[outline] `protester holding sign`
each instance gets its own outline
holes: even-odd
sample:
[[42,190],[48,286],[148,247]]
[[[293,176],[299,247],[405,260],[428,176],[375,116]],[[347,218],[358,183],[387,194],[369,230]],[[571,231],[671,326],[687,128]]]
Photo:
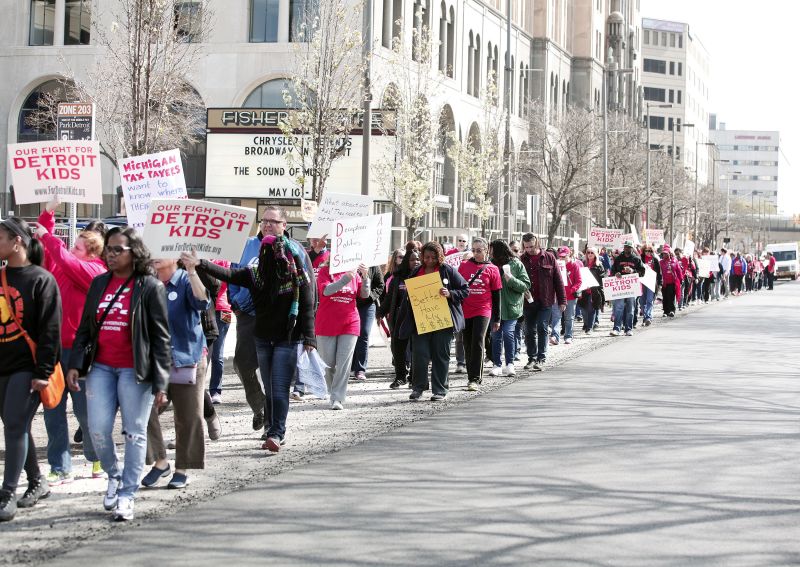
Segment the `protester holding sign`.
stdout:
[[[93,279],[107,270],[101,257],[103,250],[103,237],[96,232],[85,230],[79,233],[71,250],[67,250],[62,240],[52,234],[55,227],[54,209],[59,203],[52,200],[38,218],[37,236],[45,248],[45,268],[52,273],[58,284],[62,299],[62,311],[63,325],[61,335],[62,357],[65,362],[69,359],[89,288]],[[73,410],[82,431],[88,431],[86,398],[84,389],[73,392],[66,389],[61,402],[56,408],[44,410],[44,420],[48,435],[47,456],[51,468],[47,482],[52,486],[72,481],[72,465],[67,414],[67,399],[71,394]],[[104,475],[92,444],[91,435],[82,435],[83,454],[88,461],[93,463],[92,475],[95,479]]]
[[[31,434],[31,423],[40,402],[40,391],[47,387],[49,378],[61,357],[61,298],[55,278],[42,267],[43,253],[41,243],[34,239],[27,223],[15,217],[0,221],[0,260],[8,263],[2,270],[2,286],[0,290],[0,400],[0,413],[4,427],[5,453],[3,483],[0,492],[0,521],[13,520],[18,507],[29,507],[49,494],[49,487],[39,468],[34,440]],[[28,487],[23,497],[17,502],[16,490],[23,467],[27,475]],[[30,349],[28,337],[38,346],[35,355]]]
[[410,274],[410,278],[423,275],[438,273],[441,279],[442,286],[437,293],[447,300],[452,326],[420,335],[415,319],[422,316],[413,311],[408,300],[401,305],[401,311],[405,310],[406,315],[403,321],[399,336],[411,339],[413,356],[412,365],[413,390],[409,398],[416,402],[429,387],[428,367],[431,367],[430,381],[432,392],[431,401],[443,401],[448,393],[450,350],[454,332],[462,331],[464,327],[464,318],[461,304],[469,292],[468,284],[455,269],[444,263],[444,252],[439,242],[428,242],[422,249],[422,266]]
[[[135,229],[114,227],[106,234],[104,248],[109,272],[94,278],[88,292],[81,321],[73,345],[67,377],[69,388],[77,391],[79,371],[89,370],[86,380],[89,431],[97,454],[108,477],[108,487],[103,503],[105,510],[114,510],[114,518],[119,521],[134,519],[134,499],[145,462],[147,437],[146,424],[153,404],[165,405],[171,358],[165,287],[151,275],[150,256]],[[122,427],[125,432],[124,466],[120,467],[113,436],[118,406],[122,415]]]
[[671,318],[675,316],[676,304],[676,299],[680,302],[681,294],[681,282],[683,279],[683,270],[679,261],[672,256],[670,247],[665,244],[662,249],[660,264],[660,271],[662,278],[662,290],[664,315]]
[[581,284],[580,270],[582,266],[581,262],[572,258],[572,252],[568,246],[560,246],[557,252],[558,257],[557,264],[562,270],[562,278],[564,282],[567,305],[563,313],[557,305],[552,309],[550,345],[557,345],[560,341],[561,330],[563,326],[565,344],[571,344],[573,337],[573,328],[578,295]]
[[642,247],[641,256],[643,264],[655,272],[656,276],[656,285],[654,290],[642,285],[642,294],[639,298],[644,327],[652,324],[652,314],[654,301],[661,283],[661,272],[660,263],[654,252],[653,244],[646,244]]
[[[585,334],[589,334],[599,326],[599,313],[605,302],[602,285],[595,285],[594,286],[585,288],[582,292],[578,302],[584,312],[583,329]],[[588,247],[585,252],[585,257],[586,267],[590,270],[591,274],[595,279],[597,284],[603,281],[606,271],[597,255],[596,249],[592,247]]]
[[462,305],[466,325],[462,333],[463,337],[469,391],[475,391],[482,381],[485,351],[485,337],[491,323],[493,332],[500,329],[500,291],[503,286],[499,270],[488,258],[488,242],[482,238],[475,238],[472,243],[472,257],[459,266],[459,273],[468,282],[469,292]]
[[[188,469],[203,469],[205,456],[204,403],[207,360],[206,340],[201,322],[201,314],[210,306],[210,296],[195,269],[187,266],[186,270],[179,269],[175,260],[159,260],[154,263],[158,278],[166,289],[172,355],[168,396],[173,403],[176,440],[175,470],[168,484],[169,488],[178,489],[185,488],[189,484]],[[142,480],[142,486],[151,487],[171,473],[160,423],[158,409],[152,408],[147,430],[147,464],[154,464],[151,470]]]
[[[187,269],[205,270],[218,279],[251,289],[256,312],[254,331],[256,351],[265,394],[265,417],[268,425],[267,438],[262,448],[276,454],[285,440],[291,382],[297,369],[298,345],[304,345],[307,350],[316,348],[314,325],[315,296],[313,278],[305,268],[304,259],[308,257],[301,245],[285,236],[268,234],[262,240],[257,265],[235,270],[222,268],[204,260],[200,261],[195,252],[182,254],[181,259]],[[285,228],[286,214],[281,209],[274,207],[267,210],[274,216],[266,217],[271,222]]]
[[[491,372],[491,376],[508,375],[515,375],[514,358],[516,354],[516,345],[515,330],[518,318],[522,316],[525,294],[530,289],[530,280],[523,264],[513,253],[504,240],[494,240],[490,246],[490,255],[493,263],[502,273],[502,288],[500,294],[500,325],[492,329],[492,354],[493,368]],[[503,360],[503,350],[505,354],[505,365],[502,364]]]
[[357,297],[370,297],[370,281],[368,269],[363,265],[357,270],[334,275],[330,274],[328,265],[324,264],[320,269],[317,280],[317,287],[319,302],[315,320],[315,330],[320,357],[328,367],[325,371],[325,375],[330,396],[330,409],[341,410],[346,400],[348,377],[353,359],[353,355],[360,332],[360,317],[356,301]]
[[[610,336],[618,336],[623,328],[626,336],[632,336],[633,321],[636,299],[635,294],[634,296],[615,299],[613,308],[614,318],[614,326]],[[623,247],[623,251],[614,261],[612,268],[612,272],[613,276],[618,278],[624,275],[633,274],[644,275],[644,265],[640,257],[633,253],[633,241],[625,241]]]

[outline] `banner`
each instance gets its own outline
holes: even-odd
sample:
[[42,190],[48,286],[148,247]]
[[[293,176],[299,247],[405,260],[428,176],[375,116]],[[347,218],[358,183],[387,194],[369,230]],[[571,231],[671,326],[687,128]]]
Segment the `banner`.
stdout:
[[334,221],[334,233],[331,240],[330,273],[335,274],[356,269],[361,263],[368,267],[385,264],[390,253],[391,235],[391,213],[343,220]]
[[666,243],[663,229],[644,229],[644,241],[652,246],[656,249]]
[[650,266],[645,265],[645,272],[644,276],[640,277],[640,283],[649,289],[654,292],[656,291],[657,279],[657,273],[649,267]]
[[612,300],[633,297],[637,297],[641,295],[641,288],[638,274],[628,274],[620,277],[611,276],[603,279],[603,287],[606,300]]
[[153,199],[184,199],[188,198],[181,159],[179,150],[175,149],[153,154],[130,157],[121,159],[119,165],[123,193],[129,226],[133,227],[141,234],[147,221],[150,204]]
[[414,315],[418,334],[423,334],[452,327],[452,319],[447,299],[439,294],[443,284],[438,271],[433,273],[406,279],[405,284]]
[[594,287],[599,287],[601,283],[597,282],[597,281],[590,268],[585,266],[580,268],[581,281],[581,285],[578,292]]
[[89,141],[62,141],[43,141],[8,145],[8,161],[16,204],[42,203],[50,201],[57,197],[60,202],[69,203],[102,204],[102,186],[99,142]]
[[599,248],[604,247],[610,250],[621,249],[623,241],[622,234],[623,233],[622,229],[609,229],[597,227],[593,227],[590,232],[588,246],[597,248],[599,254]]
[[334,231],[334,221],[371,216],[373,200],[371,196],[356,195],[326,192],[319,205],[306,238],[320,238],[324,236],[333,237]]
[[156,199],[151,202],[143,235],[144,243],[150,251],[153,258],[160,259],[179,258],[181,253],[195,249],[200,259],[220,259],[235,262],[239,261],[257,212],[252,209],[197,200],[164,200]]

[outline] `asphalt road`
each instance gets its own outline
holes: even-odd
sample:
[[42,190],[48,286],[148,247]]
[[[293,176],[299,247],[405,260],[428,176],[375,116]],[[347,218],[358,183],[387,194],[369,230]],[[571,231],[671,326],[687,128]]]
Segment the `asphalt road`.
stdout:
[[235,492],[57,558],[59,566],[115,563],[126,565],[186,564],[191,565],[577,565],[581,566],[800,565],[800,407],[800,384],[797,377],[797,345],[800,334],[800,285],[788,284],[767,292],[726,301],[630,338],[620,337],[609,346],[436,415],[269,479],[263,486]]

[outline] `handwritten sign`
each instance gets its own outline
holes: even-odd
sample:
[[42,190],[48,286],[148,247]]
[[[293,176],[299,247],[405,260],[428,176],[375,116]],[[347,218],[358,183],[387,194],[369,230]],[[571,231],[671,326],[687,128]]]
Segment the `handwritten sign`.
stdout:
[[181,159],[179,150],[176,149],[152,154],[120,159],[120,172],[122,183],[122,188],[127,213],[128,225],[135,228],[141,234],[143,230],[148,217],[149,206],[153,199],[184,199],[188,198]]
[[306,238],[320,238],[326,235],[332,238],[334,231],[333,223],[336,221],[370,216],[372,209],[373,199],[369,196],[325,192],[321,200]]
[[99,143],[91,141],[68,141],[60,140],[13,144],[8,144],[8,161],[14,192],[14,199],[17,204],[41,203],[50,201],[55,198],[62,202],[92,204],[102,204],[102,190],[100,152]]
[[603,287],[606,300],[613,300],[641,296],[641,288],[638,274],[628,274],[620,277],[607,277],[603,279]]
[[593,227],[590,232],[589,239],[589,246],[599,249],[601,247],[605,247],[611,250],[622,248],[623,237],[623,233],[622,229],[609,229],[597,227]]
[[640,283],[655,293],[657,282],[657,273],[649,267],[650,266],[645,265],[645,272],[644,276],[640,277]]
[[644,234],[643,234],[645,242],[651,245],[655,248],[661,246],[666,243],[663,229],[653,229],[649,228],[644,230]]
[[709,268],[711,272],[715,272],[715,273],[720,271],[719,264],[719,255],[708,255],[706,257],[709,264]]
[[446,297],[440,296],[440,289],[444,286],[438,272],[406,279],[405,283],[415,320],[418,334],[424,334],[452,327],[452,319]]
[[691,257],[693,254],[695,250],[695,243],[692,241],[687,239],[684,246],[683,252],[684,256]]
[[600,283],[596,279],[590,268],[585,266],[580,268],[581,282],[578,292],[594,287],[599,287]]
[[164,259],[179,258],[181,253],[190,251],[194,248],[201,259],[218,259],[238,262],[257,212],[253,209],[196,200],[161,200],[157,199],[152,201],[149,208],[148,217],[143,233],[143,239],[153,258]]
[[391,236],[391,213],[335,221],[331,242],[330,273],[335,274],[356,269],[362,263],[368,267],[384,264],[389,253]]
[[697,273],[698,277],[703,278],[709,278],[711,270],[711,266],[708,260],[708,256],[703,256],[696,259],[697,265]]

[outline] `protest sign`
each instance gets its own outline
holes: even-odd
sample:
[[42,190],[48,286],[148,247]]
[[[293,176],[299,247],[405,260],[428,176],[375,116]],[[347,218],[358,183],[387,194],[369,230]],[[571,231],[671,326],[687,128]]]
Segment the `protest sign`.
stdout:
[[697,263],[697,271],[698,277],[707,278],[709,277],[711,270],[711,266],[708,260],[708,256],[703,256],[696,259]]
[[447,299],[439,294],[443,284],[438,271],[429,274],[406,279],[405,284],[414,315],[418,335],[452,327],[452,319]]
[[642,245],[635,225],[630,224],[631,232],[623,236],[623,240],[631,240],[635,246]]
[[312,222],[317,213],[318,209],[318,204],[315,200],[311,200],[301,199],[301,218],[306,222]]
[[580,267],[581,285],[578,291],[580,292],[587,289],[594,287],[599,287],[600,283],[596,279],[592,273],[589,267]]
[[353,218],[366,217],[371,214],[373,199],[369,196],[326,192],[321,200],[306,238],[321,238],[325,236],[332,237],[334,232],[333,227],[334,221],[344,220]]
[[239,261],[256,213],[254,209],[240,207],[198,200],[181,199],[165,200],[154,199],[150,205],[147,222],[143,232],[143,239],[153,258],[164,259],[179,258],[181,253],[195,249],[200,259],[220,259],[235,262]]
[[57,198],[60,202],[71,203],[102,204],[102,190],[99,142],[74,140],[70,141],[59,141],[43,141],[8,145],[8,163],[10,170],[16,204],[43,203]]
[[188,198],[181,159],[179,150],[176,149],[152,154],[122,158],[119,163],[123,194],[127,213],[128,225],[134,228],[141,234],[147,221],[150,204],[153,199],[184,199]]
[[379,215],[375,215],[335,221],[331,242],[330,273],[335,274],[356,269],[361,263],[368,267],[385,264],[390,251],[391,227],[391,212]]
[[709,268],[711,272],[715,272],[715,273],[720,271],[719,264],[719,255],[709,255],[706,257],[709,264]]
[[640,283],[655,293],[657,281],[657,276],[656,272],[649,267],[650,266],[645,265],[645,272],[644,276],[640,277]]
[[656,249],[666,243],[663,229],[644,229],[644,241],[652,246]]
[[683,248],[683,254],[685,257],[689,257],[691,258],[695,250],[695,245],[693,241],[687,239]]
[[610,250],[621,249],[623,240],[622,235],[622,229],[609,229],[597,227],[593,227],[590,232],[589,239],[589,246],[597,248],[605,247]]
[[458,270],[463,261],[464,253],[455,253],[445,256],[445,263],[451,266],[455,269]]
[[641,296],[641,288],[638,274],[627,274],[619,277],[611,276],[603,279],[603,284],[605,299],[610,300]]

